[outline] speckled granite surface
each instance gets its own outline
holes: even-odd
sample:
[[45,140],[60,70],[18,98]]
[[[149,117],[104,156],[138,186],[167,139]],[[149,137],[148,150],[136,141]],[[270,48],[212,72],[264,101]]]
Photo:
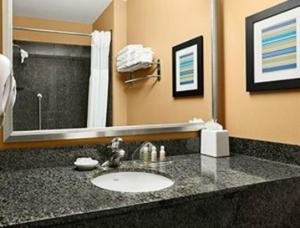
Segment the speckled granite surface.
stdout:
[[[19,170],[4,170],[0,172],[0,227],[19,224],[26,226],[43,226],[80,227],[115,227],[128,227],[138,221],[136,217],[129,218],[125,217],[134,210],[140,213],[149,212],[148,221],[154,213],[151,208],[160,208],[155,215],[156,218],[162,217],[164,222],[160,225],[167,225],[173,218],[162,216],[168,216],[170,211],[174,214],[178,204],[178,219],[184,212],[184,208],[201,212],[210,213],[204,208],[211,204],[222,209],[219,213],[226,215],[226,208],[224,202],[229,199],[221,195],[225,194],[229,195],[241,190],[246,191],[251,187],[258,188],[256,192],[260,196],[259,188],[264,189],[268,192],[275,192],[276,188],[268,183],[283,186],[290,190],[298,191],[295,195],[298,206],[300,193],[297,188],[300,182],[300,167],[262,160],[241,155],[236,155],[229,158],[215,159],[194,154],[172,157],[173,163],[166,167],[159,168],[154,171],[171,177],[176,182],[173,186],[162,191],[138,194],[125,194],[103,190],[92,185],[90,179],[106,171],[97,170],[86,172],[75,171],[73,165]],[[187,220],[177,227],[198,227],[192,222]],[[230,199],[228,205],[232,208],[239,205],[234,199]],[[131,162],[125,162],[120,170],[133,167]],[[145,219],[145,227],[150,227],[154,220],[147,222]],[[102,224],[97,226],[92,226],[93,222],[83,222],[89,220]],[[110,226],[104,226],[108,219],[112,222]],[[280,195],[287,196],[293,191],[288,191]],[[214,197],[214,203],[204,201]],[[239,194],[239,200],[243,200],[244,194]],[[198,214],[190,212],[191,219]],[[206,214],[207,222],[213,217]],[[290,208],[290,200],[285,204]],[[242,213],[239,219],[244,220]],[[238,212],[244,208],[236,208]],[[193,204],[186,204],[189,200]],[[146,219],[148,214],[143,214]],[[230,220],[227,224],[233,224]],[[271,200],[267,198],[267,203]],[[124,224],[125,219],[128,223]],[[82,225],[73,225],[78,223]],[[130,227],[138,227],[133,225]]]
[[290,164],[299,165],[300,167],[300,146],[296,145],[292,145],[270,142],[256,140],[246,139],[231,137],[230,140],[230,148],[232,153],[242,154],[266,159]]

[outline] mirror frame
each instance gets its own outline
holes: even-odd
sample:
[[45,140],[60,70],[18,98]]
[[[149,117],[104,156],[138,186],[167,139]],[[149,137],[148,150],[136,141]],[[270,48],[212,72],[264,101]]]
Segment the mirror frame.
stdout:
[[[141,135],[165,133],[188,132],[194,132],[199,131],[204,128],[204,123],[189,123],[167,124],[140,125],[132,126],[121,126],[102,128],[61,129],[53,130],[44,130],[22,131],[13,131],[13,113],[11,109],[5,116],[5,121],[3,127],[3,143],[20,142],[27,142],[46,141],[59,140],[82,139],[86,139],[102,137],[128,136],[133,135]],[[13,37],[13,0],[2,0],[3,8],[2,20],[3,24],[3,54],[7,56],[12,62],[12,55],[13,51],[12,47]]]

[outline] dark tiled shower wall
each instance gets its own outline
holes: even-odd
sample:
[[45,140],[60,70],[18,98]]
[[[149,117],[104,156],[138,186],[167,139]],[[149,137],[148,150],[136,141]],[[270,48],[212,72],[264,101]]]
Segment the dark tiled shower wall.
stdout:
[[[42,129],[86,128],[87,122],[88,95],[90,71],[90,47],[70,45],[52,44],[42,43],[13,41],[25,50],[29,52],[29,56],[22,65],[18,48],[14,48],[14,69],[18,90],[17,100],[14,109],[14,130],[33,130],[38,129],[38,102],[37,93],[43,94],[42,103]],[[108,116],[112,116],[112,111],[109,107]],[[111,100],[111,91],[108,103],[110,107]],[[111,118],[108,117],[110,127]]]

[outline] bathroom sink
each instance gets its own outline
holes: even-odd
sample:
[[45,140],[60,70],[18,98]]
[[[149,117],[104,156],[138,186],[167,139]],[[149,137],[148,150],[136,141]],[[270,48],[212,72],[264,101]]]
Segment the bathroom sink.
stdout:
[[137,193],[157,191],[162,190],[171,186],[175,183],[172,180],[164,176],[152,173],[140,172],[116,172],[112,173],[104,174],[93,179],[92,182],[95,185],[100,188],[112,191],[122,192]]

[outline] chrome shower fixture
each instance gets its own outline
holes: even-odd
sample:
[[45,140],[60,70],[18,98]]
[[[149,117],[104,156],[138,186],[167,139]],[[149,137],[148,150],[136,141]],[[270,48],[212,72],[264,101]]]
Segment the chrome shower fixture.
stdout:
[[16,44],[14,44],[12,45],[20,50],[21,62],[21,64],[23,64],[25,60],[25,59],[29,57],[29,53],[23,49],[21,48],[22,47]]

